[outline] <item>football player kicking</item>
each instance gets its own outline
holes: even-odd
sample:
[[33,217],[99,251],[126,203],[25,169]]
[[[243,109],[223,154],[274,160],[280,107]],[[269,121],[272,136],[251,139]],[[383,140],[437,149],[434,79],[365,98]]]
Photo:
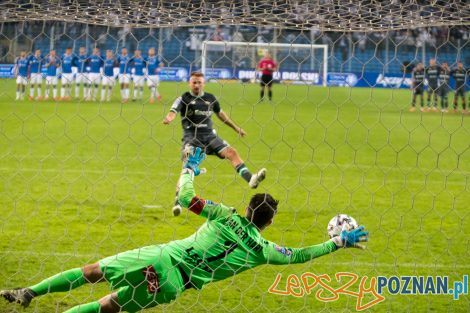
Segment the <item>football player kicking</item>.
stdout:
[[65,313],[111,313],[124,311],[135,312],[174,300],[189,288],[201,289],[205,284],[222,280],[263,264],[284,264],[303,263],[343,248],[353,247],[364,248],[358,243],[367,241],[368,232],[361,226],[352,230],[343,229],[339,235],[323,243],[302,248],[281,247],[263,238],[260,233],[271,224],[276,213],[278,203],[270,194],[257,194],[253,196],[245,210],[245,216],[241,216],[232,208],[223,204],[218,204],[197,197],[193,185],[194,175],[199,174],[199,164],[205,158],[199,147],[189,155],[180,176],[180,203],[191,211],[207,220],[193,235],[185,239],[172,241],[166,244],[154,245],[124,252],[85,266],[61,272],[34,285],[26,288],[0,291],[0,295],[10,302],[16,302],[24,307],[28,306],[33,298],[55,292],[66,292],[88,283],[108,282],[114,291],[100,300],[75,306]]
[[[220,158],[229,160],[239,175],[248,183],[251,188],[256,188],[266,175],[266,169],[262,169],[255,174],[250,172],[236,150],[225,141],[216,135],[213,129],[211,116],[214,112],[219,119],[233,129],[242,137],[246,135],[245,131],[234,123],[226,113],[221,110],[219,102],[214,95],[204,92],[204,75],[199,72],[191,72],[189,83],[190,91],[186,92],[175,100],[170,111],[163,120],[163,124],[170,124],[175,118],[178,112],[181,114],[181,119],[183,130],[183,144],[182,151],[184,159],[188,147],[201,147],[208,155],[216,155]],[[172,212],[176,216],[181,213],[181,207],[178,202],[178,188],[177,186],[175,205]]]

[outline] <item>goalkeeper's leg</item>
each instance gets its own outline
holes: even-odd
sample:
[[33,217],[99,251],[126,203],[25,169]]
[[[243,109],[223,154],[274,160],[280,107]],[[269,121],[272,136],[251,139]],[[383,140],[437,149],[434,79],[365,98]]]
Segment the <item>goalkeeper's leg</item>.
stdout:
[[82,268],[75,268],[57,274],[42,281],[35,285],[25,288],[10,290],[4,290],[0,291],[0,295],[10,302],[15,302],[25,307],[29,306],[31,300],[35,297],[47,294],[49,293],[69,291],[87,283],[94,283],[104,281],[104,276],[99,266],[99,262],[94,264],[87,265]]
[[113,293],[104,297],[98,301],[91,302],[86,304],[82,304],[74,307],[71,309],[64,312],[65,313],[114,313],[121,312],[121,307],[118,303],[117,293]]

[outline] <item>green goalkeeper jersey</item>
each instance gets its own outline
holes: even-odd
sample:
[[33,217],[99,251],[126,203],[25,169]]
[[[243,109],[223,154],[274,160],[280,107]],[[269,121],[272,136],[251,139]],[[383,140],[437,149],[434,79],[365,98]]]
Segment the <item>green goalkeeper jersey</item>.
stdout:
[[292,248],[282,247],[263,238],[257,227],[241,216],[232,208],[197,197],[193,187],[193,178],[191,173],[185,173],[181,175],[180,182],[179,200],[182,206],[207,219],[205,223],[191,236],[185,239],[170,242],[164,249],[187,276],[193,287],[200,289],[204,285],[209,282],[222,280],[262,264],[279,264],[302,263],[337,250],[335,243],[330,241],[317,245],[301,248]]

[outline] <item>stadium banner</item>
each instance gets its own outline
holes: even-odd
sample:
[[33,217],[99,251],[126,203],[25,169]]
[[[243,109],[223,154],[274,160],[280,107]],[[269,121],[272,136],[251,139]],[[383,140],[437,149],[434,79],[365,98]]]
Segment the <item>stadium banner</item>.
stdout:
[[187,81],[189,78],[189,69],[184,67],[162,67],[164,68],[160,68],[159,77],[161,81]]
[[0,64],[0,78],[13,78],[14,76],[14,65],[12,64]]
[[[356,72],[346,73],[341,73],[329,72],[327,75],[327,86],[352,87],[396,88],[409,89],[411,86],[411,74],[404,74],[394,73],[389,74],[368,72],[360,73]],[[236,79],[244,81],[251,81],[260,77],[260,72],[253,70],[235,70],[231,68],[207,68],[205,77],[209,80],[221,80]],[[282,81],[297,84],[322,85],[322,78],[320,73],[307,71],[298,72],[294,71],[277,71],[273,73],[273,79],[277,82]],[[161,81],[188,81],[189,78],[190,68],[184,67],[164,67],[160,69],[159,76]],[[14,78],[14,64],[0,64],[0,78]],[[451,88],[455,85],[454,79],[451,76],[450,83]],[[41,70],[45,76],[46,73],[46,67]],[[72,69],[76,74],[76,68]],[[470,85],[470,80],[467,84]]]
[[410,88],[411,84],[411,74],[389,74],[377,73],[366,72],[362,73],[327,73],[327,85],[330,86],[357,87],[370,87],[393,88]]

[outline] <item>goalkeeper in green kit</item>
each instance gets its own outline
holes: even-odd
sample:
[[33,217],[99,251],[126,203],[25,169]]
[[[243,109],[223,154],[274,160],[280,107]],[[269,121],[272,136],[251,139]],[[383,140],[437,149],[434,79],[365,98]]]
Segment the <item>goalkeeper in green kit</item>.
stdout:
[[177,298],[185,290],[189,288],[201,289],[205,284],[225,279],[247,270],[263,264],[279,264],[302,263],[335,251],[339,248],[355,247],[362,248],[359,242],[367,240],[368,232],[361,226],[350,231],[343,229],[339,236],[320,244],[302,248],[293,248],[281,247],[264,239],[260,233],[273,222],[278,202],[268,194],[257,194],[252,197],[243,217],[232,208],[196,196],[193,185],[193,178],[199,174],[199,165],[205,157],[200,148],[196,148],[189,156],[180,177],[179,184],[180,189],[179,198],[180,205],[208,220],[190,237],[165,244],[149,246],[121,253],[101,260],[96,263],[62,272],[31,287],[0,291],[0,295],[7,300],[27,307],[33,298],[49,293],[68,291],[87,283],[108,282],[114,292],[97,301],[77,306],[65,312],[98,312],[102,313],[123,311],[134,312],[161,304],[168,303]]

